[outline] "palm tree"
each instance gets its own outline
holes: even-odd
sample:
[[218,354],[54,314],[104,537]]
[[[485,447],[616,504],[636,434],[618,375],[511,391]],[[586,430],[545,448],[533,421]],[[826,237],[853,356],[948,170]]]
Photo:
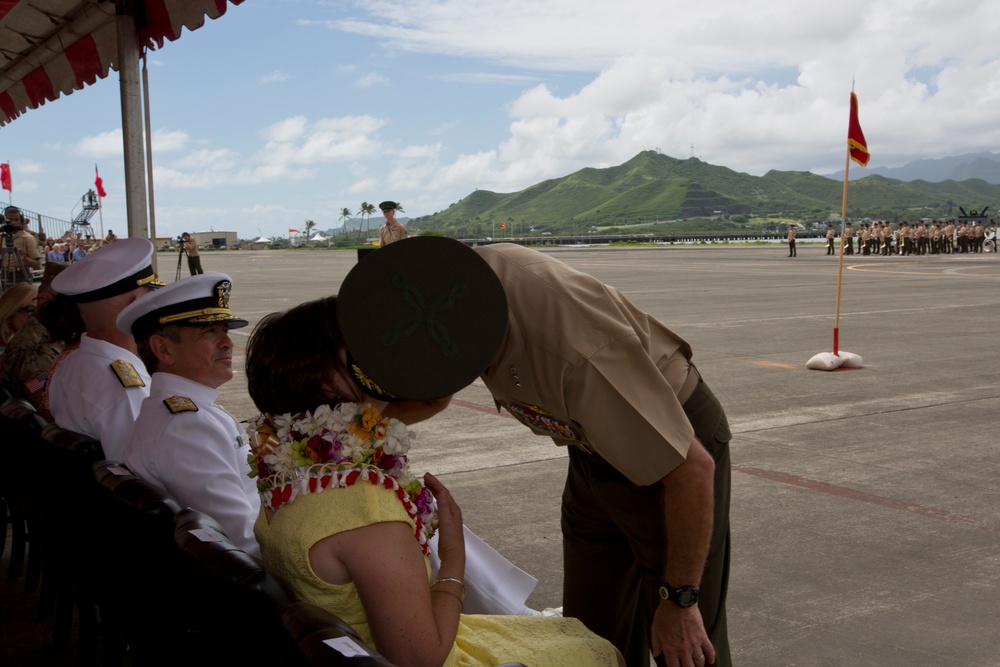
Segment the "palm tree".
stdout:
[[361,203],[359,213],[366,217],[366,232],[365,236],[367,241],[370,234],[370,215],[375,212],[376,206],[365,201]]
[[342,221],[342,227],[344,227],[345,235],[346,239],[347,231],[346,224],[348,219],[353,215],[352,211],[349,208],[345,207],[340,210],[340,216],[339,220]]
[[307,240],[311,235],[311,230],[317,225],[313,220],[306,220],[305,225],[305,233]]

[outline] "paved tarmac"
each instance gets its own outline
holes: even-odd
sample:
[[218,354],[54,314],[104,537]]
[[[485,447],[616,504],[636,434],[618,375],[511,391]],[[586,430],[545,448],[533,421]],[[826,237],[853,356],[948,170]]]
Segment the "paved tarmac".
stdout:
[[[798,257],[789,259],[784,245],[545,249],[571,265],[613,285],[692,344],[698,368],[726,408],[733,431],[733,561],[728,610],[734,662],[741,667],[886,665],[913,667],[955,665],[1000,666],[1000,505],[997,488],[1000,452],[994,430],[1000,408],[996,335],[1000,318],[1000,255],[845,257],[840,306],[840,348],[863,356],[862,370],[822,372],[804,368],[811,355],[831,349],[837,300],[838,262],[822,246],[800,243]],[[438,474],[457,496],[469,527],[541,581],[528,602],[537,609],[561,604],[561,550],[558,507],[566,465],[565,452],[494,409],[489,394],[479,382],[460,392],[445,413],[412,428],[419,436],[411,456],[416,466]],[[237,346],[244,346],[253,324],[267,313],[334,292],[357,259],[353,251],[287,251],[202,253],[205,270],[228,272],[234,279],[232,310],[251,321],[251,327],[233,333]],[[223,388],[220,402],[242,420],[256,412],[246,393],[240,353],[235,379]],[[173,280],[177,255],[159,255],[161,278]]]

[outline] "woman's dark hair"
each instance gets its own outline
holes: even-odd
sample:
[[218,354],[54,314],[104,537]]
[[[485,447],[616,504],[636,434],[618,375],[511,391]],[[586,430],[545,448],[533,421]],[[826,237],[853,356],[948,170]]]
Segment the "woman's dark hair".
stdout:
[[48,332],[51,340],[64,342],[68,345],[75,343],[86,330],[85,324],[80,314],[77,304],[68,297],[61,294],[55,294],[53,298],[39,306],[35,316]]
[[250,336],[246,353],[246,373],[249,393],[259,411],[270,414],[295,413],[314,409],[320,405],[361,400],[361,392],[356,389],[351,396],[340,395],[334,384],[336,377],[341,376],[350,384],[349,370],[339,356],[344,344],[337,320],[335,295],[301,304],[285,312],[270,314],[260,321]]

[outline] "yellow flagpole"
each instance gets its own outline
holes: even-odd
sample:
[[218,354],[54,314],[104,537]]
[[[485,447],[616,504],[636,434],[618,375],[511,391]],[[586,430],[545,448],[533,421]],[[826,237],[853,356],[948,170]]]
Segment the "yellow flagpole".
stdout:
[[850,162],[850,145],[848,145],[846,152],[845,171],[842,201],[842,214],[841,219],[842,223],[837,286],[835,324],[833,332],[833,354],[837,355],[839,351],[839,323],[844,255],[844,246],[845,236],[848,189],[849,172]]

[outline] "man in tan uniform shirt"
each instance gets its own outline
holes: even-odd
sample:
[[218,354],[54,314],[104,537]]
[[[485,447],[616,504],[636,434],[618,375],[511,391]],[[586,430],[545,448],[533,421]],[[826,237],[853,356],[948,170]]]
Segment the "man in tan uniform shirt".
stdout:
[[386,221],[379,229],[379,247],[383,247],[397,241],[407,238],[408,235],[406,227],[397,221],[395,217],[396,211],[399,207],[398,202],[388,201],[383,201],[379,205]]
[[648,665],[650,634],[658,664],[731,665],[725,611],[729,553],[730,430],[721,406],[691,364],[691,346],[659,322],[636,308],[618,291],[544,253],[510,244],[498,244],[474,249],[494,269],[508,295],[509,327],[499,354],[481,377],[497,402],[536,434],[551,437],[557,445],[569,445],[569,469],[561,507],[564,554],[564,611],[616,645],[631,665]]
[[[5,265],[2,267],[5,281],[11,284],[19,282],[32,282],[32,271],[40,269],[42,256],[41,252],[38,247],[38,240],[36,236],[27,230],[28,220],[22,217],[21,210],[14,206],[7,206],[4,211],[3,223],[11,225],[11,229],[21,228],[9,233],[12,245],[20,259],[19,264],[12,254],[4,257]],[[23,264],[24,271],[19,270]],[[8,240],[0,239],[0,243]]]

